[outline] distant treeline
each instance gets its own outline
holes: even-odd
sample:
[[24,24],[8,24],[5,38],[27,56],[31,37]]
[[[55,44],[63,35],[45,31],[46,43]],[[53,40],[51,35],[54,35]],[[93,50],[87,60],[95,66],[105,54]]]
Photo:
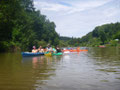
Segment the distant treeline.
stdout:
[[68,44],[70,46],[97,46],[102,45],[115,46],[120,45],[120,23],[118,22],[116,23],[106,24],[101,26],[97,26],[92,32],[90,32],[86,35],[81,38],[76,38],[62,37],[61,41],[62,40],[66,41],[67,38],[68,41],[64,43]]
[[39,45],[43,45],[44,46],[48,44],[46,43],[49,43],[54,46],[59,44],[59,36],[55,30],[56,24],[55,26],[54,22],[50,22],[46,17],[46,16],[41,14],[40,11],[36,10],[35,9],[33,4],[33,0],[0,0],[0,51],[7,51],[11,49],[12,50],[20,48],[20,49],[25,50],[30,50],[34,44],[35,45],[38,47]]
[[40,11],[35,9],[33,4],[33,0],[0,0],[0,52],[12,50],[19,50],[17,49],[24,50],[31,50],[33,45],[37,46],[38,48],[41,44],[44,48],[48,43],[54,46],[58,45],[61,46],[97,46],[105,44],[108,45],[115,46],[120,42],[117,40],[120,40],[120,24],[119,22],[115,23],[107,24],[101,26],[97,26],[94,30],[81,38],[77,38],[71,37],[73,38],[68,37],[64,37],[57,35],[59,34],[55,31],[56,25],[55,26],[54,22],[50,22],[49,19],[46,18],[46,16],[41,14]]

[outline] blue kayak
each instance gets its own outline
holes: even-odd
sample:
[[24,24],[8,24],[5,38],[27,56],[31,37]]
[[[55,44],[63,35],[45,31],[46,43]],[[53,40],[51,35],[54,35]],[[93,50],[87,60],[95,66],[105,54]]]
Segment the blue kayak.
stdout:
[[22,56],[35,56],[44,55],[44,53],[39,52],[35,53],[29,52],[22,52],[22,54],[21,52]]

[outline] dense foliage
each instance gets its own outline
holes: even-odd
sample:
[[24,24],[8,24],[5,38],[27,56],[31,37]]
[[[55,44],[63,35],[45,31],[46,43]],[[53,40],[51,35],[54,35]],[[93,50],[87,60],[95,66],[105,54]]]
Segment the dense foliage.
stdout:
[[54,23],[55,22],[50,22],[46,17],[46,16],[41,14],[40,11],[34,9],[33,0],[0,0],[0,51],[16,50],[20,49],[25,50],[31,50],[33,45],[36,45],[38,48],[41,44],[43,47],[45,46],[49,43],[52,45],[57,46],[55,45],[64,46],[97,46],[105,44],[108,45],[115,46],[119,43],[120,37],[120,23],[117,22],[117,23],[106,24],[101,26],[97,26],[94,30],[81,38],[65,37],[59,37],[59,36],[55,30],[56,26]]
[[41,14],[40,11],[35,10],[33,3],[33,0],[0,0],[0,51],[6,51],[12,49],[12,50],[17,48],[21,48],[23,50],[27,50],[31,49],[33,45],[36,45],[38,47],[39,45],[43,45],[44,46],[48,43],[55,45],[59,44],[59,35],[56,33],[55,28],[56,27],[54,23],[55,22],[50,22],[47,18],[46,20],[46,16]]
[[80,39],[81,38],[68,37],[64,36],[60,36],[60,46],[67,46],[65,47],[70,46],[68,47],[73,46],[79,46],[80,42],[79,43]]
[[65,41],[67,40],[65,39],[68,39],[67,44],[73,46],[96,46],[103,45],[114,46],[119,45],[120,35],[120,23],[118,22],[116,23],[106,24],[101,26],[97,26],[92,32],[90,32],[86,35],[81,38],[71,38],[65,37],[61,39]]
[[84,45],[91,46],[89,45],[93,46],[104,45],[104,44],[108,45],[112,45],[115,46],[112,44],[116,44],[111,42],[116,42],[117,43],[119,39],[120,41],[120,23],[117,22],[117,23],[106,24],[101,26],[97,26],[93,31],[89,33],[85,36],[80,39],[81,45],[83,44]]

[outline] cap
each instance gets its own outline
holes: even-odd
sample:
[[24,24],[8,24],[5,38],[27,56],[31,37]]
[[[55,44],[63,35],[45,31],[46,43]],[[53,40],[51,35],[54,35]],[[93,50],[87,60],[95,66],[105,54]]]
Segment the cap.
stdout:
[[37,47],[33,46],[34,49]]

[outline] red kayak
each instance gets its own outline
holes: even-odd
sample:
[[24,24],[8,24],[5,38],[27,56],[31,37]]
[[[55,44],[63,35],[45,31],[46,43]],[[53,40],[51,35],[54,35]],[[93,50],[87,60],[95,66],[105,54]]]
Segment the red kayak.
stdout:
[[62,50],[62,52],[69,52],[67,51],[72,52],[78,52],[85,51],[89,51],[86,49],[79,49],[81,50],[75,49],[71,49],[73,50],[65,49],[67,50]]

